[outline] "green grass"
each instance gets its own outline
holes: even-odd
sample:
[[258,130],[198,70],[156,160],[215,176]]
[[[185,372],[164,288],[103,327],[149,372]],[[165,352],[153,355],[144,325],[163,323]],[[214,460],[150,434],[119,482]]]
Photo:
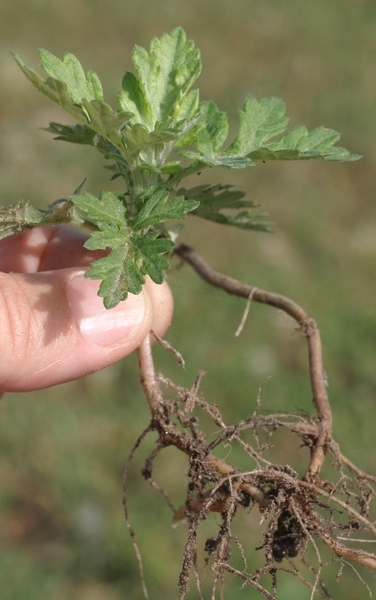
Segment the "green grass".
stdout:
[[[148,46],[150,38],[181,24],[202,52],[203,70],[199,83],[202,99],[212,99],[236,121],[236,109],[249,91],[259,98],[272,95],[283,97],[292,125],[325,126],[342,131],[341,145],[365,157],[353,164],[266,164],[237,174],[222,172],[222,184],[231,181],[264,206],[278,226],[276,235],[239,232],[190,218],[181,238],[194,246],[216,268],[256,286],[287,294],[301,304],[320,324],[337,440],[345,453],[363,469],[374,472],[374,402],[376,389],[375,350],[376,245],[375,190],[376,129],[375,110],[376,6],[369,0],[344,7],[341,1],[304,3],[298,0],[204,0],[135,0],[46,2],[29,0],[0,5],[0,126],[1,204],[25,198],[42,206],[72,193],[86,175],[90,191],[97,192],[108,180],[94,152],[58,143],[37,128],[64,117],[25,82],[6,50],[8,46],[21,54],[29,65],[37,67],[36,49],[43,46],[60,56],[66,49],[76,54],[87,69],[95,69],[114,99],[122,74],[131,67],[130,53],[134,44]],[[122,514],[121,480],[124,461],[139,432],[148,424],[148,413],[139,388],[135,356],[83,381],[32,394],[5,396],[0,406],[0,589],[5,600],[31,599],[138,600],[142,598],[136,563]],[[209,288],[186,268],[171,271],[168,278],[175,297],[175,317],[167,338],[186,357],[186,371],[178,370],[172,357],[157,349],[157,367],[180,384],[190,386],[200,368],[208,372],[202,385],[206,398],[220,405],[228,422],[243,417],[253,409],[260,384],[265,409],[311,410],[312,400],[307,378],[306,349],[294,327],[270,308],[252,305],[242,336],[234,338],[245,304]],[[131,520],[139,535],[151,598],[170,600],[178,597],[176,584],[184,538],[183,526],[172,530],[170,513],[139,474],[146,450],[137,457],[129,479]],[[176,504],[184,502],[186,462],[172,452],[158,464],[160,481],[171,482],[171,494]],[[327,571],[333,598],[367,598],[369,594],[349,567],[336,585],[334,578],[337,567]],[[282,579],[280,600],[309,599],[309,591],[294,580]],[[279,447],[278,462],[303,461],[297,441],[288,437]],[[250,551],[258,544],[257,514],[238,526],[250,529]],[[227,598],[240,600],[251,595],[229,579]],[[195,179],[197,184],[212,180],[210,171]],[[361,571],[375,593],[375,580]]]

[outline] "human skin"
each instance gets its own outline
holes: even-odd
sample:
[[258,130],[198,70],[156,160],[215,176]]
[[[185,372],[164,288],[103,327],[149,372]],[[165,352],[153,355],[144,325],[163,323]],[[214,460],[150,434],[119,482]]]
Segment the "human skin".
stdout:
[[140,295],[129,294],[128,299],[111,310],[106,310],[97,294],[100,282],[85,278],[84,274],[93,260],[103,256],[104,252],[89,252],[82,246],[87,236],[63,226],[46,226],[11,236],[0,241],[0,391],[24,392],[45,388],[78,378],[104,368],[135,351],[152,328],[160,337],[164,334],[171,321],[173,307],[172,296],[167,284],[158,285],[147,279]]

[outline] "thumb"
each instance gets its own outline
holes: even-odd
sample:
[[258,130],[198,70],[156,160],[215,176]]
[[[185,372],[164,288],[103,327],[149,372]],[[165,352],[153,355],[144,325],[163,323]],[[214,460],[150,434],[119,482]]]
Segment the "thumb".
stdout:
[[78,378],[103,368],[117,361],[136,349],[152,328],[162,336],[170,323],[172,312],[172,298],[167,284],[157,285],[148,279],[140,295],[129,294],[128,299],[109,311],[104,308],[102,299],[97,296],[99,282],[84,278],[85,269],[81,267],[34,273],[0,273],[0,351],[2,359],[0,365],[0,391],[29,391],[51,386]]

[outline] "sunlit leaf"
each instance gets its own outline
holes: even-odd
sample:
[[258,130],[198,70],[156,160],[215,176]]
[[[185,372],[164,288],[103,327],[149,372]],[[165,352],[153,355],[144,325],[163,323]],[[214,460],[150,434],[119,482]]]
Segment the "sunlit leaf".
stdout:
[[68,52],[63,55],[62,61],[48,51],[42,48],[38,52],[41,62],[41,66],[47,75],[65,84],[69,96],[74,104],[79,105],[84,97],[89,101],[96,100],[103,101],[103,91],[102,86],[98,77],[92,70],[86,74],[77,58],[72,54]]
[[263,99],[259,102],[253,96],[248,95],[244,105],[243,110],[239,110],[240,122],[240,126],[239,131],[234,141],[226,150],[224,154],[229,155],[247,155],[252,151],[264,145],[266,141],[275,136],[282,133],[287,128],[288,120],[285,116],[285,105],[282,100],[275,97]]
[[0,238],[34,226],[52,223],[65,223],[89,228],[90,236],[85,243],[86,249],[108,251],[107,255],[93,263],[86,277],[102,280],[99,292],[108,308],[114,306],[131,292],[136,294],[141,291],[145,274],[161,284],[168,265],[166,255],[172,248],[181,227],[181,222],[188,213],[214,222],[243,228],[270,231],[273,225],[263,220],[265,215],[252,213],[259,204],[245,198],[243,192],[234,189],[229,185],[206,185],[179,189],[182,180],[206,168],[239,169],[255,165],[256,160],[304,160],[345,161],[357,160],[359,156],[335,145],[340,136],[334,130],[318,127],[309,132],[304,125],[287,131],[288,119],[283,101],[273,97],[259,100],[248,94],[239,115],[240,124],[236,135],[228,142],[228,117],[211,101],[199,102],[199,90],[190,89],[201,70],[200,54],[180,27],[170,32],[152,40],[149,51],[136,46],[132,55],[135,73],[128,72],[123,76],[117,111],[104,102],[102,86],[97,75],[92,70],[86,73],[76,57],[67,52],[61,60],[45,50],[40,50],[41,65],[48,76],[46,80],[25,65],[17,54],[12,54],[26,77],[45,95],[77,120],[77,125],[50,124],[47,130],[61,140],[94,147],[113,163],[108,166],[113,180],[121,177],[125,186],[118,192],[102,191],[98,197],[89,193],[81,194],[79,189],[67,200],[60,200],[52,204],[47,211],[37,211],[27,203],[18,203],[0,213]]
[[300,126],[291,130],[276,141],[254,150],[249,155],[252,159],[271,160],[307,160],[312,159],[328,161],[353,161],[361,158],[358,154],[353,154],[342,148],[333,145],[340,139],[340,134],[333,130],[322,127],[318,127],[310,131],[304,126]]
[[87,219],[96,222],[103,222],[111,224],[116,224],[121,227],[125,227],[127,224],[125,207],[121,200],[115,195],[108,191],[101,191],[99,199],[88,192],[83,195],[72,195],[71,200],[76,206],[85,212]]

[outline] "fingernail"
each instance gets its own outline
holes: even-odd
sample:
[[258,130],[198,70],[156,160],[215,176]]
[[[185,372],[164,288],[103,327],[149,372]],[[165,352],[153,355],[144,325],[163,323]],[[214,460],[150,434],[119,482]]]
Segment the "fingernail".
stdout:
[[99,287],[99,281],[90,280],[84,277],[85,271],[80,271],[71,278],[67,285],[67,293],[72,314],[82,334],[89,342],[103,346],[107,346],[119,343],[128,338],[134,338],[142,324],[145,313],[145,304],[143,296],[129,295],[126,301],[122,301],[114,309],[106,309],[103,304],[103,299],[97,295]]

